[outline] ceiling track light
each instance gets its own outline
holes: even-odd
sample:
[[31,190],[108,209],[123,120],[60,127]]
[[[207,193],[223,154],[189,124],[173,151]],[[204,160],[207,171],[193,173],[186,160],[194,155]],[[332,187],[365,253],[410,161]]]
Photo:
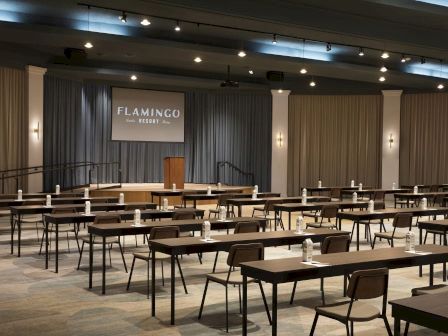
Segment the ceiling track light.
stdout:
[[127,21],[127,14],[123,11],[121,15],[118,17],[119,19],[122,23],[126,23]]
[[313,77],[309,84],[310,87],[315,87],[316,86],[316,82],[315,81]]
[[380,82],[382,82],[386,81],[386,78],[384,76],[380,76],[379,79]]
[[331,43],[327,42],[326,46],[326,50],[327,52],[331,51],[332,48]]
[[130,77],[130,79],[133,81],[135,81],[139,78],[134,74],[133,73]]
[[253,75],[254,73],[255,72],[251,69],[249,69],[248,72],[250,75]]
[[437,89],[442,90],[444,89],[444,84],[442,83],[440,83],[437,85]]
[[145,17],[141,20],[140,24],[144,26],[149,26],[151,23],[149,19]]
[[365,55],[364,50],[361,46],[359,49],[358,55],[362,57],[363,56]]
[[202,62],[202,61],[201,57],[198,56],[194,58],[194,62],[198,63]]
[[177,32],[181,31],[181,29],[179,21],[177,19],[176,24],[174,28],[175,31]]
[[387,67],[383,66],[379,69],[381,70],[379,71],[384,73],[388,71]]
[[283,90],[282,89],[278,89],[278,93],[283,93]]
[[386,59],[390,58],[389,57],[389,53],[385,51],[383,51],[381,55],[381,58]]
[[277,43],[277,35],[275,34],[273,34],[272,44],[276,45]]
[[246,52],[244,50],[240,50],[238,53],[238,56],[242,58],[246,56]]
[[301,75],[302,74],[306,74],[307,73],[307,69],[304,67],[303,66],[300,70]]

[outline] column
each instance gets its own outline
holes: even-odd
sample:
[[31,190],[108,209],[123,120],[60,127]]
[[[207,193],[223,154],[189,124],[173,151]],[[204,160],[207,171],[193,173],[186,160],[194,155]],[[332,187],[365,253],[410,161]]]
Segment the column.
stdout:
[[399,170],[400,136],[400,111],[402,90],[383,90],[383,129],[382,152],[382,188],[391,188],[394,181],[399,187]]
[[291,90],[271,90],[272,96],[272,154],[271,177],[271,192],[278,192],[285,196],[287,195],[287,170],[288,148],[288,98]]
[[[29,126],[28,161],[28,166],[39,166],[43,165],[43,120],[44,80],[44,75],[47,69],[33,66],[27,66],[28,80],[28,102]],[[41,192],[43,189],[43,178],[42,174],[32,174],[28,176],[28,192]]]

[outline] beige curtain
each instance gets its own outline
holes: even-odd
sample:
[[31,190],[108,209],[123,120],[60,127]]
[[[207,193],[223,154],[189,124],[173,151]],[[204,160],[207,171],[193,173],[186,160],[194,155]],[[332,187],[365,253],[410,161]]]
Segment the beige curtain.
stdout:
[[428,93],[426,94],[406,94],[402,96],[401,111],[400,152],[400,184],[425,184],[448,183],[448,94],[444,93]]
[[[5,170],[27,166],[28,131],[27,94],[26,72],[23,70],[4,68],[0,68],[0,170]],[[9,179],[5,184],[5,193],[15,192],[17,182],[13,179]],[[24,178],[19,180],[23,189],[26,190],[26,179]],[[0,179],[0,193],[2,188]]]
[[336,96],[301,95],[292,95],[289,99],[288,185],[288,195],[298,195],[301,188],[308,186],[317,186],[317,182],[320,177],[324,186],[336,186],[347,185],[352,179],[367,186],[379,186],[381,179],[381,148],[382,126],[382,97],[378,95]]

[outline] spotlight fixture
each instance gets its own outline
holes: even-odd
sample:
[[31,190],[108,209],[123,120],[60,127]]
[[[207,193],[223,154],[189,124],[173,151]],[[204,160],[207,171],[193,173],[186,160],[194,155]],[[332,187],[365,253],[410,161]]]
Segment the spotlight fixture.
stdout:
[[329,44],[328,41],[326,45],[326,50],[327,52],[331,51],[332,47],[330,42]]
[[180,21],[176,21],[176,24],[174,30],[177,32],[181,31],[181,28],[179,22]]
[[380,78],[379,76],[379,81],[382,82],[383,82],[387,79],[383,76],[381,76]]
[[444,84],[443,83],[439,83],[437,86],[437,89],[441,90],[444,89]]
[[249,69],[248,72],[250,75],[253,75],[254,73],[255,72],[251,69]]
[[365,55],[364,51],[362,47],[360,47],[359,50],[358,55],[362,57],[363,56]]
[[423,57],[422,56],[420,62],[421,60],[421,64],[425,64],[426,63],[426,59]]
[[277,43],[277,35],[275,34],[273,34],[272,44],[276,45]]
[[387,67],[383,66],[380,68],[380,71],[384,73],[388,71]]
[[134,74],[130,76],[130,79],[133,81],[135,81],[139,78]]
[[300,73],[302,74],[306,74],[307,73],[307,69],[304,67],[300,69]]
[[403,54],[401,58],[401,63],[403,63],[407,62],[408,58]]
[[126,23],[127,21],[127,14],[123,11],[121,15],[118,17],[119,19],[122,23]]
[[89,49],[93,48],[93,44],[91,42],[87,41],[84,45],[85,48]]
[[312,79],[309,84],[310,87],[315,87],[316,85],[316,81],[315,83],[314,79]]
[[244,50],[240,50],[238,53],[238,56],[242,58],[246,56],[246,54]]
[[150,25],[151,23],[149,19],[145,17],[145,18],[142,19],[140,23],[141,25],[146,26]]
[[198,56],[194,58],[194,62],[198,63],[202,62],[202,61],[201,57]]
[[278,89],[278,93],[283,93],[283,90],[282,89]]
[[389,53],[385,51],[383,51],[381,55],[381,58],[386,59],[390,58],[389,57]]

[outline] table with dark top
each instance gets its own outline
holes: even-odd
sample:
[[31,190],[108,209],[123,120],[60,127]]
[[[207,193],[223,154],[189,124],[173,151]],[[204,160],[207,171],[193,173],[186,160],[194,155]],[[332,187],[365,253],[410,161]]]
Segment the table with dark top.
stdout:
[[448,208],[442,207],[429,207],[426,209],[417,208],[402,208],[404,209],[389,208],[378,210],[373,211],[375,212],[361,211],[355,211],[339,212],[337,215],[338,220],[349,220],[353,221],[356,228],[356,246],[359,251],[359,231],[360,221],[366,221],[380,219],[388,219],[393,218],[396,214],[401,213],[410,213],[414,216],[420,217],[421,216],[431,216],[444,215],[448,214]]
[[[317,187],[306,187],[307,190],[311,195],[316,192],[320,194],[322,192],[330,192],[334,189],[339,189],[342,191],[356,191],[359,187],[360,186],[356,185],[352,187],[350,186],[337,186],[331,187],[327,186]],[[363,188],[368,189],[373,187],[367,186],[363,186]],[[303,190],[303,188],[300,189]]]
[[290,258],[258,261],[241,263],[241,273],[243,276],[243,335],[247,335],[247,278],[252,278],[272,284],[272,335],[277,335],[277,285],[283,283],[336,276],[348,275],[355,271],[365,269],[382,268],[395,269],[430,264],[430,269],[429,284],[433,286],[434,268],[434,264],[446,262],[448,259],[448,247],[437,245],[424,245],[420,246],[416,246],[416,250],[427,254],[410,253],[405,251],[403,247],[388,248],[329,254],[313,256],[313,261],[321,263],[325,265],[317,265],[304,264],[301,258]]
[[407,205],[409,208],[409,201],[414,200],[412,201],[416,201],[417,205],[422,198],[427,198],[428,200],[429,201],[434,198],[438,196],[443,197],[448,196],[448,191],[444,191],[440,192],[423,192],[415,193],[411,192],[405,193],[394,193],[395,202],[395,206],[398,199],[407,201]]
[[159,252],[171,255],[171,324],[175,325],[175,261],[176,255],[185,254],[210,252],[221,251],[228,251],[233,244],[263,243],[264,247],[286,245],[301,244],[305,239],[310,238],[315,242],[322,242],[327,236],[346,235],[350,233],[342,231],[329,229],[314,229],[312,230],[305,230],[303,234],[297,234],[293,231],[276,231],[252,233],[244,233],[233,235],[216,235],[212,241],[204,241],[200,238],[196,237],[169,239],[151,240],[152,254],[152,291],[151,304],[152,316],[155,316],[156,311],[155,274],[155,253]]
[[[92,202],[113,203],[118,203],[118,197],[103,196],[101,197],[91,197],[87,198],[79,197],[70,197],[52,198],[51,202],[53,205],[68,204],[82,204],[88,201]],[[12,206],[29,205],[37,205],[46,203],[46,199],[45,195],[42,195],[42,198],[29,198],[20,200],[16,199],[0,199],[0,208],[8,207]]]
[[[92,288],[93,272],[93,249],[92,244],[94,235],[102,238],[102,294],[105,294],[106,280],[106,237],[117,236],[136,235],[149,234],[153,227],[164,226],[177,226],[181,232],[196,231],[200,231],[205,220],[203,219],[193,219],[189,220],[180,220],[149,222],[142,223],[137,226],[133,223],[128,223],[124,222],[115,224],[93,224],[88,226],[88,230],[90,242],[89,251],[89,288]],[[234,228],[237,223],[243,221],[258,221],[263,229],[266,227],[266,221],[262,219],[249,217],[235,217],[222,221],[215,219],[210,219],[211,229],[225,229]],[[177,239],[192,239],[197,242],[201,238],[191,237]],[[220,235],[220,237],[226,237],[226,235]],[[156,274],[154,272],[153,282]],[[152,242],[150,247],[153,248]],[[166,241],[170,241],[170,239],[166,239]]]
[[[429,184],[418,184],[414,185],[403,185],[400,187],[408,189],[413,189],[416,185],[418,188],[425,189],[430,189],[433,185]],[[439,189],[442,188],[448,187],[448,184],[434,184],[436,187],[437,185]]]
[[400,336],[400,324],[402,320],[410,323],[415,324],[441,332],[448,333],[448,294],[429,294],[390,301],[392,308],[392,316],[394,319],[394,336]]
[[344,196],[351,197],[354,192],[356,192],[358,196],[358,197],[363,196],[367,196],[370,198],[372,198],[375,192],[384,192],[384,194],[393,194],[403,192],[408,192],[412,191],[410,189],[400,188],[393,189],[391,188],[377,188],[368,189],[364,188],[361,190],[356,189],[354,190],[345,190],[341,191],[342,196]]
[[[162,197],[170,197],[197,194],[206,194],[208,189],[178,189],[174,190],[170,189],[163,189],[161,190],[157,190],[151,191],[151,201],[154,202],[154,197],[158,197],[158,204],[160,208],[162,204]],[[229,188],[223,187],[219,189],[216,187],[212,187],[212,194],[235,193],[241,193],[245,188]]]
[[[24,193],[22,194],[22,198],[26,199],[31,198],[44,198],[47,196],[45,195],[50,195],[54,198],[73,197],[83,197],[84,193],[85,192],[62,192],[58,194],[57,194],[53,192],[51,193]],[[16,199],[17,197],[17,193],[13,194],[0,194],[0,199]]]
[[[64,204],[60,205],[53,205],[49,207],[42,205],[33,205],[11,206],[10,209],[11,213],[10,218],[11,240],[11,254],[14,254],[14,221],[16,222],[18,235],[18,257],[20,257],[21,249],[21,219],[23,215],[35,215],[51,213],[54,209],[75,209],[78,211],[82,211],[86,208],[84,204]],[[155,207],[155,203],[141,202],[130,202],[125,204],[111,203],[91,203],[91,210],[94,211],[124,210],[127,205],[146,205],[146,207]]]

